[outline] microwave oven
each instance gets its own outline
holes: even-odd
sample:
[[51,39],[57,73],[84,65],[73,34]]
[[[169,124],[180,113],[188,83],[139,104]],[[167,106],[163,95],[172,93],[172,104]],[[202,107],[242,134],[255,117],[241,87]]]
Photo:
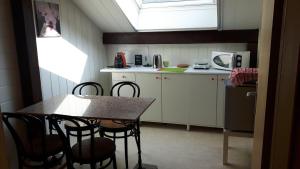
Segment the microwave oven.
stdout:
[[213,51],[212,54],[211,60],[211,64],[212,68],[226,70],[231,70],[235,68],[236,68],[245,67],[243,68],[249,67],[250,61],[250,51],[234,52],[217,52]]

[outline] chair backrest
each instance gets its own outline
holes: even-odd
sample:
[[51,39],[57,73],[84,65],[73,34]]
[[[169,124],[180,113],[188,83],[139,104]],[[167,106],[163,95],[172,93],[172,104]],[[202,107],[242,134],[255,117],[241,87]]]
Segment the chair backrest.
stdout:
[[46,130],[45,121],[44,117],[39,117],[23,113],[2,113],[3,120],[5,124],[10,132],[16,144],[17,150],[19,154],[18,155],[29,158],[33,156],[33,152],[36,152],[37,149],[42,150],[40,160],[44,160],[46,157],[45,151],[46,147],[45,141],[46,135]]
[[140,88],[136,83],[128,81],[121,81],[123,82],[119,82],[113,85],[110,92],[110,95],[113,96],[114,92],[114,90],[117,90],[117,96],[120,96],[120,92],[121,88],[127,86],[132,88],[132,97],[139,97],[140,95]]
[[84,82],[82,83],[81,83],[75,86],[72,91],[72,94],[75,95],[77,90],[78,90],[78,94],[81,95],[82,95],[82,90],[87,87],[90,87],[95,88],[96,92],[95,96],[96,95],[99,95],[99,93],[102,97],[104,93],[103,87],[98,83],[96,82]]
[[[51,123],[53,124],[56,130],[60,136],[64,141],[65,146],[66,150],[66,157],[69,161],[72,156],[71,145],[71,137],[76,138],[72,140],[75,140],[79,147],[78,150],[79,157],[82,157],[82,141],[85,139],[90,139],[90,149],[91,157],[94,157],[94,151],[92,147],[94,147],[94,145],[95,129],[99,128],[99,124],[94,121],[89,120],[81,118],[68,116],[60,115],[51,115],[50,118]],[[98,150],[96,151],[100,151],[102,150]]]

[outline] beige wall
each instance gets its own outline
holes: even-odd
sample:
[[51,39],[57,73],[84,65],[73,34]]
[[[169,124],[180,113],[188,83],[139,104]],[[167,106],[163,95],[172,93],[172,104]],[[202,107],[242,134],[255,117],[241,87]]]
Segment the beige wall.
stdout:
[[259,70],[258,78],[257,99],[256,114],[255,118],[254,141],[253,146],[252,165],[252,169],[259,169],[261,168],[264,132],[266,106],[268,87],[269,66],[270,60],[271,40],[272,36],[273,16],[274,9],[273,8],[274,4],[274,0],[263,0],[263,6],[262,19],[259,40],[259,50],[258,48],[259,56],[258,60],[259,64],[258,66]]
[[50,0],[53,2],[60,2],[60,15],[62,35],[61,37],[51,38],[37,38],[38,53],[40,70],[43,99],[45,99],[57,95],[70,93],[75,85],[81,82],[88,81],[95,81],[101,83],[107,90],[108,74],[100,74],[99,70],[107,65],[107,59],[104,46],[102,43],[102,33],[96,25],[74,4],[72,0],[63,0],[59,1],[55,0]]
[[[11,13],[10,0],[1,0],[0,5],[0,67],[0,105],[1,111],[14,111],[22,106],[20,90],[20,85],[18,69],[17,62],[17,58],[15,42],[13,28],[12,18]],[[15,146],[11,138],[9,133],[5,127],[3,133],[3,126],[0,121],[0,150],[1,148],[0,157],[0,168],[8,168],[6,161],[8,157],[11,163],[11,168],[16,168],[16,157]],[[3,138],[5,136],[6,139]],[[4,141],[6,140],[6,144]],[[6,153],[9,152],[9,154]]]

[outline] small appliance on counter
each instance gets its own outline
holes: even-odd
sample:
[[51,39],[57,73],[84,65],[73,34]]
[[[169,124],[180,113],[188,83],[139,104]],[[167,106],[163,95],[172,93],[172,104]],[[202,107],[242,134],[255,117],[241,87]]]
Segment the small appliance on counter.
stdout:
[[207,63],[195,63],[193,66],[194,69],[209,69],[210,67],[211,66]]
[[117,68],[126,68],[127,66],[126,62],[125,53],[123,52],[118,52],[116,56],[115,55],[114,63],[114,67]]
[[138,66],[142,66],[143,64],[143,56],[141,55],[135,55],[135,65]]
[[235,68],[241,68],[241,67],[245,68],[249,67],[250,61],[250,51],[236,52],[217,52],[213,51],[212,53],[211,62],[212,68],[226,70],[231,70]]
[[162,68],[162,58],[160,54],[157,54],[153,56],[153,68]]

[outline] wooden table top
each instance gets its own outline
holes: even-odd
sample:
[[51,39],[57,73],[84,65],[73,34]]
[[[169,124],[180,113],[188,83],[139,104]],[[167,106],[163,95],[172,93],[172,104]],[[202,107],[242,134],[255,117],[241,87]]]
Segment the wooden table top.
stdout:
[[40,114],[45,115],[56,114],[73,116],[78,117],[92,118],[103,119],[128,120],[137,120],[145,111],[155,100],[154,98],[134,98],[124,97],[102,96],[83,96],[65,95],[60,96],[56,96],[49,99],[30,106],[20,110],[17,112],[24,112],[32,114]]

